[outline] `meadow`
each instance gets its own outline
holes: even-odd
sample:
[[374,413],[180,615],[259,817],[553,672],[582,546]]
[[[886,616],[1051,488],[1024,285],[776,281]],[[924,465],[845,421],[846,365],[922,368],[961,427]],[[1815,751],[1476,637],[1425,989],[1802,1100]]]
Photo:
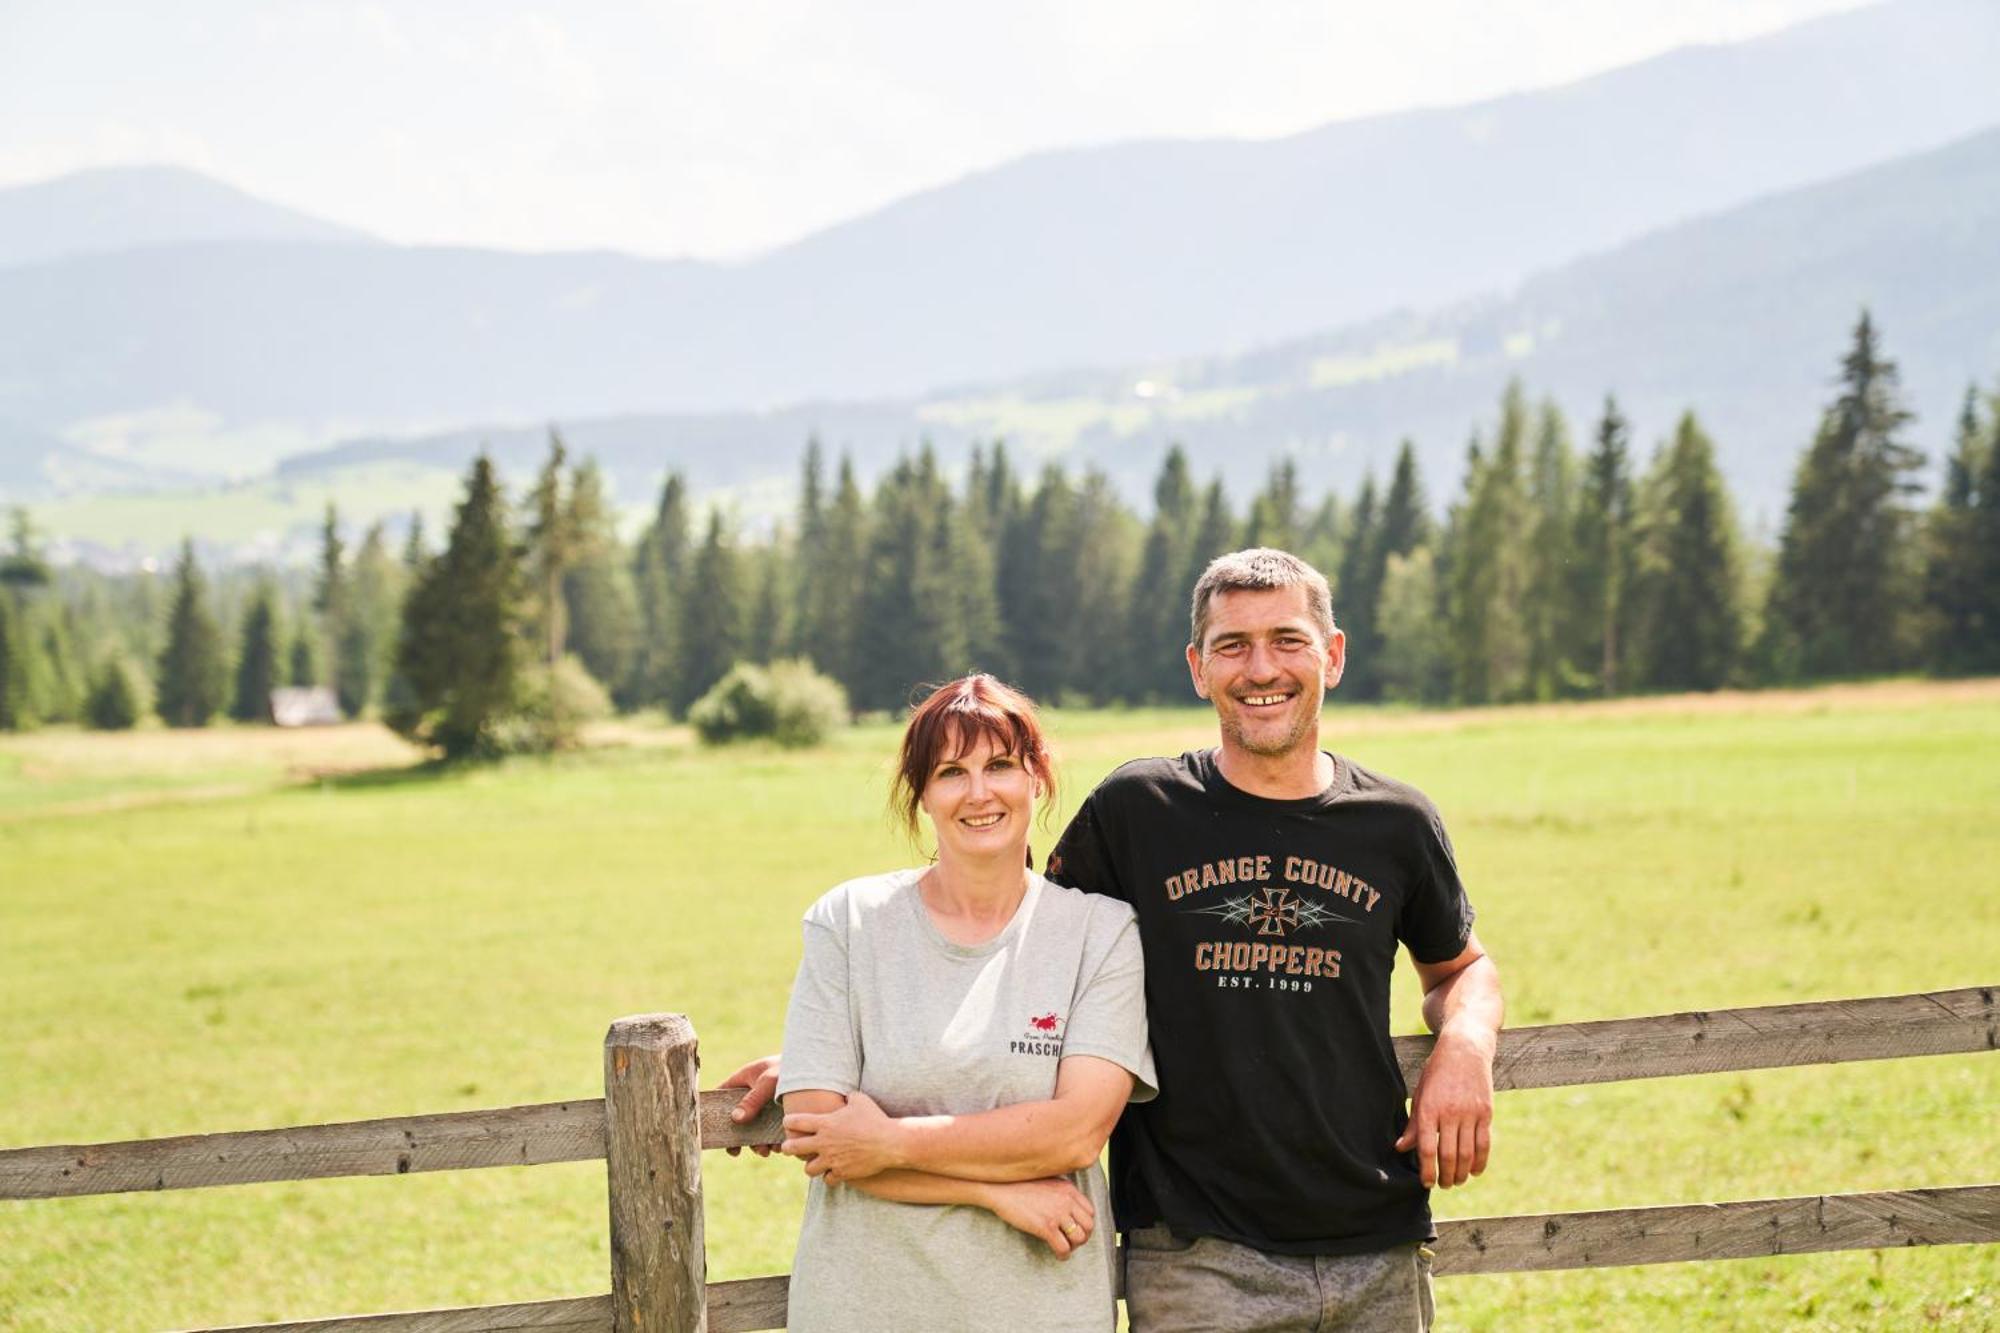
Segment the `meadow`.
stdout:
[[[778,1045],[802,909],[835,880],[918,857],[883,817],[892,728],[860,727],[819,752],[702,752],[676,730],[624,725],[587,753],[438,774],[372,725],[312,733],[44,734],[0,738],[0,1147],[219,1131],[598,1096],[604,1028],[619,1014],[679,1009],[696,1023],[709,1080]],[[1427,789],[1445,812],[1517,1025],[2000,983],[2000,682],[1890,683],[1806,692],[1437,713],[1328,708],[1329,744]],[[0,1204],[0,1329],[148,1330],[589,1294],[608,1287],[602,1165],[586,1164]],[[1445,1217],[1991,1182],[2000,1178],[2000,1059],[1969,1055],[1503,1094],[1489,1174],[1435,1200]],[[2000,1327],[2000,1245],[1441,1280],[1441,1329]],[[711,1278],[787,1269],[802,1187],[795,1163],[706,1156]],[[1057,713],[1067,807],[1122,758],[1206,744],[1209,715],[1190,711]],[[1397,1031],[1419,1030],[1415,986],[1399,982]]]

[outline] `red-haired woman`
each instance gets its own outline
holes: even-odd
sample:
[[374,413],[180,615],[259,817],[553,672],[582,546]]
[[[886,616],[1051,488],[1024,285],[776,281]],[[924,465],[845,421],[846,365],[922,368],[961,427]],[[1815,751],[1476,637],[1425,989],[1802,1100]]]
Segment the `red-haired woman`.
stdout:
[[1141,957],[1132,910],[1125,903],[1056,886],[1029,869],[1028,834],[1037,803],[1052,800],[1055,781],[1049,750],[1029,699],[989,676],[973,675],[940,687],[913,712],[904,735],[893,801],[913,834],[927,815],[938,847],[933,865],[847,881],[826,894],[805,915],[804,952],[788,1011],[778,1091],[786,1109],[786,1152],[805,1158],[812,1179],[791,1279],[789,1325],[793,1329],[1111,1329],[1114,1325],[1112,1222],[1098,1156],[1125,1103],[1153,1096],[1154,1071],[1147,1043]]

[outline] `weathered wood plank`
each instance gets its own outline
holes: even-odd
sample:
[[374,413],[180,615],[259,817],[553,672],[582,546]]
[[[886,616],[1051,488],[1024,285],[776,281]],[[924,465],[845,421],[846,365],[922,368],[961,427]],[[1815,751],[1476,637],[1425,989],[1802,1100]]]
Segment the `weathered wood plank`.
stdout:
[[702,1145],[697,1093],[699,1062],[695,1029],[683,1014],[655,1014],[622,1018],[611,1024],[604,1046],[605,1110],[613,1320],[616,1333],[701,1333],[706,1323],[705,1224],[701,1174]]
[[[1513,1271],[1547,1271],[1928,1245],[2000,1242],[2000,1185],[1975,1186],[1440,1221],[1436,1268],[1439,1277]],[[208,1333],[343,1333],[509,1333],[518,1329],[548,1333],[609,1333],[613,1325],[609,1295],[565,1301],[340,1318],[213,1330]],[[708,1333],[747,1333],[784,1327],[788,1277],[774,1276],[707,1284]]]
[[708,1285],[708,1333],[755,1333],[760,1330],[782,1329],[785,1325],[788,1301],[788,1276],[779,1275],[714,1283]]
[[527,1329],[539,1333],[612,1333],[611,1297],[607,1294],[588,1297],[493,1306],[338,1317],[207,1330],[203,1333],[515,1333]]
[[232,1132],[87,1145],[68,1145],[0,1150],[0,1199],[40,1198],[350,1176],[384,1175],[599,1159],[604,1156],[604,1116],[601,1098],[491,1110],[466,1111],[267,1130]]
[[[0,1149],[0,1199],[36,1198],[356,1175],[390,1174],[597,1159],[604,1155],[602,1101],[594,1099],[511,1108],[116,1143]],[[1501,1090],[1574,1085],[1664,1076],[2000,1049],[2000,986],[1931,993],[1506,1029],[1501,1035],[1494,1074]],[[740,1092],[713,1090],[699,1095],[703,1147],[723,1148],[781,1141],[780,1112],[774,1107],[741,1127],[728,1120]],[[1404,1036],[1395,1043],[1407,1079],[1414,1080],[1433,1044],[1429,1036]]]
[[[1737,1070],[2000,1050],[2000,987],[1986,986],[1931,993],[1726,1010],[1508,1029],[1501,1032],[1495,1063],[1495,1089],[1527,1089]],[[1397,1055],[1412,1086],[1435,1040],[1429,1036],[1396,1037]]]
[[1458,1220],[1438,1223],[1436,1270],[1439,1275],[1607,1267],[1832,1251],[2000,1241],[2000,1185],[1972,1186]]
[[700,1118],[703,1148],[714,1149],[782,1142],[782,1109],[775,1101],[750,1122],[739,1125],[730,1120],[730,1114],[743,1094],[743,1089],[718,1089],[700,1093]]

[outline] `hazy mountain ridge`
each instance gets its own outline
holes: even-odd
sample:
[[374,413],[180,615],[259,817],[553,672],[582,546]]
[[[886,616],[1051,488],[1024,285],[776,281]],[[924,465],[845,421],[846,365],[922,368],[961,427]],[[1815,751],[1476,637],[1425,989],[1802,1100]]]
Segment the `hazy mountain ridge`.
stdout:
[[[1606,392],[1616,392],[1647,448],[1690,406],[1709,424],[1746,519],[1778,520],[1796,458],[1814,428],[1850,324],[1863,304],[1872,307],[1920,420],[1912,435],[1935,453],[1943,444],[1967,382],[1991,385],[2000,370],[2000,129],[1928,153],[1671,228],[1533,277],[1515,293],[1385,318],[1242,355],[1041,376],[902,403],[814,405],[765,414],[676,414],[562,422],[572,448],[598,456],[627,502],[641,501],[667,466],[682,468],[699,489],[786,484],[808,433],[852,451],[866,476],[926,438],[954,460],[973,442],[1005,435],[1026,464],[1057,455],[1107,468],[1140,501],[1169,442],[1185,444],[1199,473],[1225,472],[1241,497],[1257,483],[1263,456],[1289,453],[1309,485],[1353,490],[1366,468],[1384,474],[1400,437],[1418,442],[1435,505],[1457,485],[1467,436],[1490,419],[1500,390],[1513,375],[1564,404],[1581,439]],[[357,442],[288,461],[281,475],[300,479],[364,462],[401,459],[458,468],[483,445],[515,476],[526,475],[545,443],[544,426],[468,429],[417,440]]]
[[163,165],[82,170],[50,181],[0,189],[0,265],[30,264],[73,255],[200,241],[235,240],[350,243],[373,243],[364,231],[328,222],[269,202],[194,171]]
[[1035,156],[902,201],[748,263],[720,265],[596,254],[526,255],[343,242],[212,240],[0,266],[0,418],[17,422],[0,487],[47,489],[51,457],[30,461],[28,439],[74,434],[77,424],[171,408],[211,414],[222,429],[268,427],[271,439],[328,440],[361,428],[398,434],[441,422],[728,410],[830,400],[918,399],[947,383],[989,383],[1072,365],[1115,365],[1250,349],[1394,309],[1434,309],[1668,223],[1943,141],[2000,119],[1990,52],[2000,48],[2000,7],[1987,0],[1896,0],[1734,46],[1687,49],[1571,85],[1468,106],[1344,122],[1280,140],[1140,143]]

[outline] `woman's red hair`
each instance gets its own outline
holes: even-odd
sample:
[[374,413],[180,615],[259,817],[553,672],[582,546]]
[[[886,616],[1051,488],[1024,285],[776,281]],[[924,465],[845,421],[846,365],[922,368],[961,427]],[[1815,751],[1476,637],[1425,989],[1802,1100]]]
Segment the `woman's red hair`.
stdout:
[[937,688],[910,714],[902,741],[897,772],[891,787],[891,807],[913,837],[917,834],[922,795],[932,773],[942,763],[963,756],[984,736],[998,749],[1018,759],[1040,785],[1045,810],[1053,807],[1056,781],[1051,754],[1033,702],[1025,694],[984,673],[965,676]]

